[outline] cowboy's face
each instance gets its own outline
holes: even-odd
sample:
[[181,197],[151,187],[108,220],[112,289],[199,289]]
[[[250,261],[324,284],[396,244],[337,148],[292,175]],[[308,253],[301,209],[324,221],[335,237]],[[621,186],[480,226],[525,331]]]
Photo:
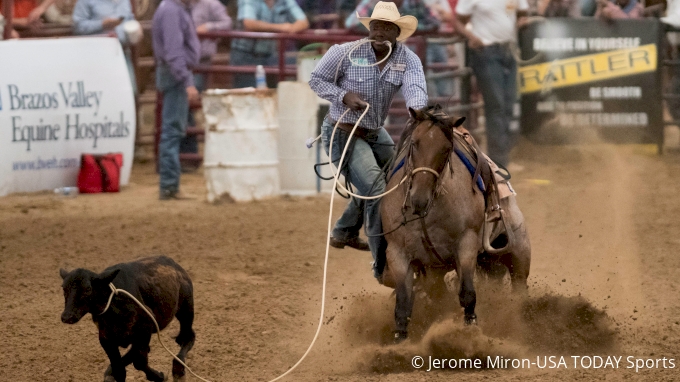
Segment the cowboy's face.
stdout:
[[394,50],[396,39],[400,35],[400,30],[398,26],[391,22],[380,20],[372,20],[369,25],[369,39],[376,40],[371,44],[376,51],[385,51],[389,49],[384,43],[386,41],[390,41]]

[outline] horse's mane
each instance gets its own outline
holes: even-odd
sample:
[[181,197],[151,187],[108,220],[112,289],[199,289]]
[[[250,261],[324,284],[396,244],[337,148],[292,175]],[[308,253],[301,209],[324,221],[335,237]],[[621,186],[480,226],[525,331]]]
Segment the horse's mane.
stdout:
[[[400,135],[399,144],[396,152],[399,153],[406,142],[410,140],[411,135],[420,122],[424,120],[430,120],[441,126],[450,126],[449,116],[439,104],[427,106],[419,110],[426,118],[423,119],[409,118],[405,128]],[[442,129],[450,141],[452,138],[452,132],[448,129]]]

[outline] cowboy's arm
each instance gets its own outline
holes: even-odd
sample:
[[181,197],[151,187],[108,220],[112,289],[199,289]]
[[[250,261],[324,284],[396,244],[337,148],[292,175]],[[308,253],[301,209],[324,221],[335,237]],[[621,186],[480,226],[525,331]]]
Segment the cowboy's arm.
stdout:
[[403,93],[407,108],[420,109],[427,106],[428,100],[426,82],[422,64],[415,54],[412,54],[408,59],[402,82],[402,93]]
[[[339,63],[345,56],[342,48],[337,45],[333,45],[321,59],[311,75],[309,84],[313,91],[320,97],[332,103],[342,103],[343,99],[347,92],[335,84],[335,77],[336,69]],[[343,68],[341,67],[337,78],[343,77]]]
[[529,14],[529,5],[527,0],[518,0],[518,8],[516,12],[516,25],[518,29],[520,29],[529,24],[529,20],[528,18]]
[[456,16],[453,23],[454,30],[468,41],[468,46],[472,49],[482,48],[483,44],[480,38],[475,35],[472,31],[466,28],[466,25],[470,22],[472,14],[474,10],[474,2],[467,0],[460,0],[456,6]]

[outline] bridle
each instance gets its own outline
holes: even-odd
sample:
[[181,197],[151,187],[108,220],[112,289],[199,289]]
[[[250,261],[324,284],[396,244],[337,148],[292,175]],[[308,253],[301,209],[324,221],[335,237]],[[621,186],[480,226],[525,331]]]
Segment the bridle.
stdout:
[[[427,216],[434,200],[438,194],[442,192],[442,183],[443,178],[442,173],[448,164],[449,169],[453,172],[450,161],[451,155],[453,151],[453,142],[451,142],[451,147],[446,151],[445,158],[445,162],[441,173],[433,168],[424,166],[413,168],[413,151],[416,144],[411,140],[406,158],[407,168],[406,167],[407,177],[406,183],[407,183],[404,201],[402,207],[402,213],[406,215],[406,210],[411,201],[410,198],[410,193],[415,175],[422,173],[433,175],[435,178],[435,185],[433,188],[424,213],[420,215],[421,219]],[[436,121],[432,121],[428,129],[429,129],[436,125],[439,128],[444,128],[436,124]]]

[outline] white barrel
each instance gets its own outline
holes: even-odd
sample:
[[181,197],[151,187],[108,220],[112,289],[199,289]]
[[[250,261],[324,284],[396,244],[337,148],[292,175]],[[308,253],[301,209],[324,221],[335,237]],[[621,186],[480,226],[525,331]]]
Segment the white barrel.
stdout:
[[204,156],[204,173],[207,185],[207,198],[210,203],[225,197],[239,202],[263,199],[279,195],[280,190],[278,162],[278,110],[275,90],[256,90],[251,88],[226,90],[216,89],[207,90],[203,95],[202,102],[206,125]]

